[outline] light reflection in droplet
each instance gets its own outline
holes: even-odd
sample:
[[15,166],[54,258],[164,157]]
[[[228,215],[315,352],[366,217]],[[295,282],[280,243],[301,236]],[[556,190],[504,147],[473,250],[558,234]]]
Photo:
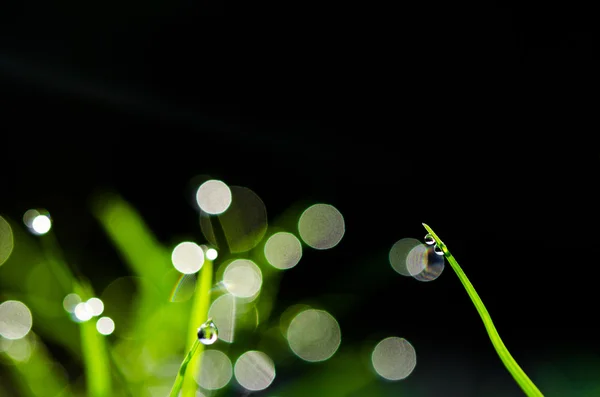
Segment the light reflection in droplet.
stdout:
[[67,295],[66,295],[64,299],[63,300],[63,306],[65,310],[69,313],[74,313],[75,308],[77,304],[81,303],[81,299],[80,296],[75,293],[71,293]]
[[4,218],[0,216],[0,267],[8,259],[12,252],[14,247],[14,238],[11,226]]
[[269,237],[265,245],[264,250],[265,257],[272,266],[278,269],[289,269],[297,265],[302,256],[302,247],[301,243],[297,237],[291,233],[285,232],[278,232]]
[[226,354],[218,350],[211,349],[209,350],[205,350],[199,355],[196,357],[200,357],[201,363],[199,371],[194,374],[194,378],[199,386],[208,390],[215,390],[223,388],[228,384],[232,377],[233,373],[231,360],[227,356]]
[[410,277],[412,275],[407,266],[407,258],[412,249],[422,244],[419,240],[412,238],[404,238],[399,240],[394,244],[390,250],[389,255],[389,261],[393,269],[398,273],[404,276]]
[[96,322],[96,327],[99,333],[103,335],[109,335],[113,333],[115,329],[115,324],[113,320],[109,317],[104,316],[98,319],[97,324]]
[[219,180],[209,180],[200,185],[197,191],[196,196],[197,203],[200,209],[208,214],[214,215],[224,213],[228,208],[232,201],[232,196],[230,188],[223,182]]
[[313,309],[308,309],[296,315],[289,325],[287,333],[288,344],[293,352],[299,357],[307,361],[312,362],[324,361],[332,357],[339,347],[341,342],[341,331],[337,320],[326,311]]
[[228,291],[234,296],[242,298],[248,298],[255,297],[260,290],[262,283],[262,273],[260,269],[253,261],[246,259],[236,259],[227,265],[223,274],[223,283]]
[[192,274],[198,272],[204,264],[204,252],[200,246],[192,242],[182,242],[176,246],[173,250],[171,258],[174,266],[178,271],[184,274]]
[[252,391],[258,391],[263,390],[270,386],[275,378],[275,366],[273,360],[265,353],[258,351],[249,351],[242,354],[237,360],[234,367],[234,371],[235,377],[239,384],[246,389]]
[[336,208],[331,205],[325,204],[315,204],[304,211],[300,217],[298,224],[298,229],[300,236],[305,243],[311,247],[317,249],[329,249],[335,247],[341,240],[345,232],[345,224],[343,216]]
[[372,353],[372,364],[378,375],[388,380],[399,380],[404,379],[410,375],[416,366],[416,353],[414,348],[406,339],[397,337],[389,337],[379,342],[375,347]]
[[19,301],[13,300],[9,300],[0,304],[0,336],[5,337],[3,338],[14,340],[23,338],[29,333],[32,327],[33,321],[31,312],[25,304]]

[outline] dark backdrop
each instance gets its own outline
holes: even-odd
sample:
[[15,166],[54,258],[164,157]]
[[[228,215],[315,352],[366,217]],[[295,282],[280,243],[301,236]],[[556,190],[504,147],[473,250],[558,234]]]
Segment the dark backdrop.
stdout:
[[[203,240],[190,199],[189,182],[195,175],[206,174],[253,189],[264,201],[271,218],[301,199],[333,203],[345,216],[347,232],[339,246],[326,253],[308,252],[294,273],[285,276],[279,296],[281,307],[321,293],[360,296],[359,303],[341,322],[344,341],[360,341],[367,327],[413,339],[420,359],[416,373],[423,381],[434,379],[447,396],[479,395],[490,382],[506,395],[519,394],[494,352],[475,310],[449,266],[437,281],[425,284],[398,276],[389,269],[386,252],[401,237],[423,238],[422,222],[427,222],[442,236],[480,293],[514,357],[527,368],[553,367],[565,372],[588,365],[582,357],[598,357],[595,320],[598,239],[595,224],[598,153],[592,140],[592,73],[595,64],[589,12],[576,4],[467,2],[459,3],[246,3],[170,1],[155,2],[37,5],[22,3],[0,13],[0,160],[0,211],[17,219],[30,207],[45,207],[53,214],[55,231],[71,260],[79,262],[98,288],[126,271],[89,211],[89,196],[99,188],[116,189],[139,210],[161,241],[169,244],[181,235]],[[328,269],[316,282],[312,268]]]

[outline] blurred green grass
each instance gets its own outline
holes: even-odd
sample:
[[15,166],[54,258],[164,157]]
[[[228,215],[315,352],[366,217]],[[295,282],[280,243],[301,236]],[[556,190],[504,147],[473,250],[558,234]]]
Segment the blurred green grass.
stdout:
[[[179,365],[194,340],[196,328],[205,320],[210,300],[219,295],[218,275],[222,273],[222,264],[237,256],[222,249],[213,269],[205,267],[192,298],[181,302],[171,302],[173,290],[181,275],[171,267],[170,254],[172,247],[163,246],[153,234],[140,213],[116,193],[104,193],[93,197],[91,211],[117,251],[130,275],[115,280],[103,291],[94,291],[92,281],[71,264],[66,263],[54,231],[42,236],[32,236],[20,222],[9,219],[15,243],[11,256],[0,268],[0,301],[14,299],[26,303],[35,319],[33,329],[23,340],[10,343],[29,353],[26,360],[16,359],[5,351],[0,352],[2,372],[10,375],[9,385],[0,384],[0,393],[7,397],[47,397],[166,396],[175,379]],[[259,298],[255,303],[259,310],[258,324],[240,322],[240,327],[248,327],[232,345],[218,341],[218,348],[234,357],[244,351],[258,347],[269,354],[288,373],[285,382],[275,382],[266,395],[291,397],[298,396],[351,396],[424,395],[418,387],[383,381],[378,378],[371,367],[369,353],[360,346],[343,345],[330,360],[310,366],[295,375],[288,374],[298,365],[279,331],[279,319],[271,317],[276,301],[282,272],[265,265],[264,240],[244,255],[259,264],[263,274],[263,284]],[[589,380],[589,376],[575,376],[584,369],[573,365],[569,374],[552,366],[538,369],[534,374],[547,396],[596,396],[600,388],[600,383]],[[74,291],[84,300],[98,295],[105,301],[105,314],[115,319],[117,327],[112,335],[105,336],[97,332],[94,321],[75,323],[63,307],[63,298]],[[293,230],[300,208],[292,207],[269,225],[267,235],[278,231]],[[342,311],[352,310],[351,304],[335,297],[314,296],[315,302],[328,300]],[[223,389],[203,392],[210,396],[235,394],[239,389],[233,381]],[[194,395],[197,387],[192,374],[194,370],[192,365],[183,397]],[[59,351],[65,359],[58,361],[50,350]],[[600,364],[595,360],[587,369],[600,368]]]

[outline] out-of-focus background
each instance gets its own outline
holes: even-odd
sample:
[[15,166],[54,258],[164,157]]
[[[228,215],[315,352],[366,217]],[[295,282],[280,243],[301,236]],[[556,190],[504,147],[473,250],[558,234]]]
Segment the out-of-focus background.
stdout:
[[[513,357],[547,396],[594,396],[600,393],[596,316],[597,245],[595,184],[599,156],[592,143],[591,73],[595,64],[589,12],[575,4],[470,2],[457,4],[235,3],[233,2],[11,4],[0,12],[0,226],[0,386],[1,396],[82,396],[107,381],[114,395],[167,396],[185,350],[194,298],[172,263],[171,252],[183,241],[216,247],[196,201],[197,189],[208,180],[220,180],[232,188],[236,209],[228,230],[239,249],[227,259],[250,259],[261,269],[262,282],[257,300],[245,298],[234,314],[223,282],[214,286],[212,300],[225,296],[213,313],[220,318],[221,338],[204,352],[219,351],[203,361],[210,372],[197,378],[202,395],[327,396],[518,396],[522,394],[496,355],[473,305],[449,265],[422,278],[402,275],[390,260],[402,238],[423,240],[425,221],[443,238],[478,291]],[[75,279],[90,283],[79,292],[102,299],[105,312],[87,320],[87,312],[72,313],[77,302],[64,301]],[[332,226],[330,246],[318,246],[300,226],[302,213],[316,203],[336,210],[306,227],[314,233]],[[86,375],[85,340],[97,341],[107,356],[108,380]],[[269,238],[278,232],[291,233],[296,240],[277,251],[289,268],[278,269],[266,255]],[[38,236],[24,214],[32,208],[51,219],[51,231]],[[412,348],[403,356],[391,346],[375,348],[388,337],[404,338]],[[102,328],[86,327],[104,316],[114,319],[114,332],[98,339]],[[214,283],[222,282],[227,260],[216,258]],[[301,257],[294,262],[290,247],[301,246]],[[243,356],[256,349],[270,358]],[[152,297],[136,307],[138,296]]]

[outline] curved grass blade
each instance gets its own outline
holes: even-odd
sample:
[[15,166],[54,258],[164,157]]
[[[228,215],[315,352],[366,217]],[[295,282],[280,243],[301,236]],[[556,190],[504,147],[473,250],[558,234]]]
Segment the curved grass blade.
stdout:
[[486,308],[473,286],[455,259],[446,246],[430,227],[424,223],[422,224],[427,231],[434,239],[437,245],[443,252],[446,258],[459,278],[477,310],[483,322],[492,343],[496,351],[504,365],[527,396],[532,397],[544,396],[537,387],[529,378],[514,359],[504,344],[498,333]]
[[201,344],[199,339],[196,339],[186,356],[182,362],[173,386],[171,391],[168,397],[178,397],[181,390],[187,369],[188,365],[190,362],[196,351]]

